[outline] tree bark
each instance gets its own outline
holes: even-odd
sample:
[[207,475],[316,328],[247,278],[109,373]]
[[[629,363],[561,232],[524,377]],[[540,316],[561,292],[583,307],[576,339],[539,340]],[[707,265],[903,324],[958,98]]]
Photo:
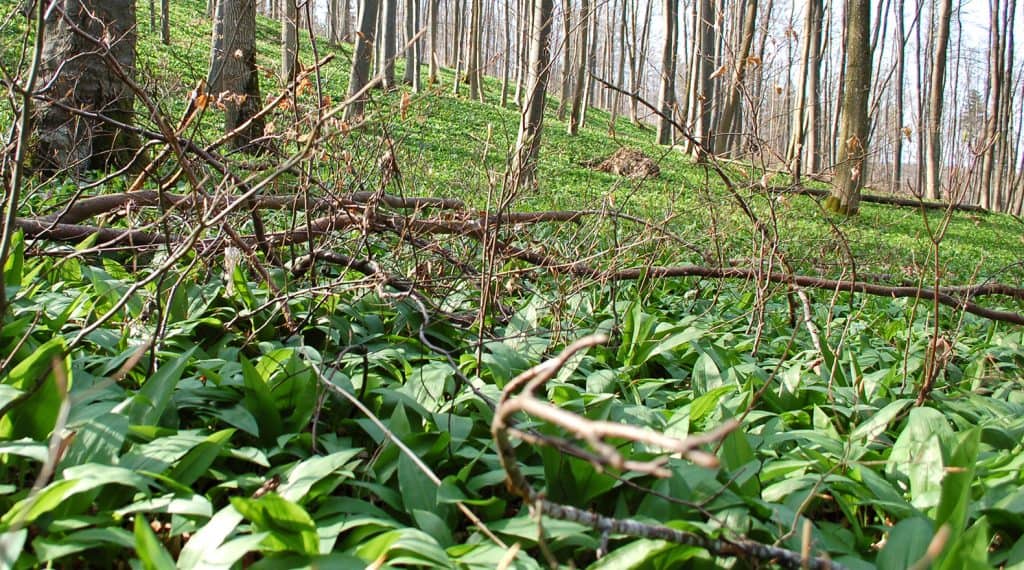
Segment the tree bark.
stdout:
[[395,64],[397,33],[397,0],[382,0],[381,10],[380,35],[379,40],[380,44],[379,51],[381,58],[379,63],[383,78],[383,87],[387,90],[396,88]]
[[209,91],[225,107],[225,133],[237,131],[231,140],[232,148],[255,153],[261,148],[252,143],[264,135],[265,122],[262,117],[254,118],[262,106],[256,59],[255,31],[256,25],[255,0],[218,0],[215,9],[210,65],[207,83]]
[[296,77],[298,69],[298,12],[296,0],[281,0],[281,12],[282,16],[281,25],[281,55],[282,59],[281,78],[284,83],[289,83]]
[[894,130],[893,151],[893,169],[891,183],[891,191],[895,193],[899,191],[902,186],[902,161],[904,132],[903,128],[905,61],[906,43],[903,4],[897,1],[894,5],[895,21],[895,50],[896,66],[893,80],[894,92],[893,126]]
[[847,44],[847,55],[843,88],[842,118],[839,138],[838,161],[831,196],[824,202],[827,210],[847,215],[855,215],[859,208],[860,191],[867,178],[866,174],[869,128],[868,101],[871,84],[872,62],[870,43],[870,0],[848,0],[846,28]]
[[469,85],[471,99],[483,102],[482,77],[483,58],[482,53],[482,0],[471,0],[469,42],[469,47],[467,60],[467,81]]
[[676,100],[675,85],[677,44],[678,32],[678,0],[665,0],[663,5],[665,21],[665,40],[662,55],[662,62],[661,83],[658,107],[661,115],[658,122],[657,143],[663,145],[669,145],[673,143],[673,127],[674,109]]
[[508,186],[513,193],[535,186],[537,162],[542,132],[550,58],[550,34],[553,11],[553,0],[533,0],[534,8],[530,37],[530,52],[526,94],[523,103],[519,131],[508,178]]
[[701,144],[691,144],[689,149],[695,160],[703,161],[708,148],[711,129],[711,115],[710,110],[713,94],[713,85],[711,77],[714,70],[715,20],[714,8],[712,0],[700,0],[697,21],[694,50],[695,62],[693,73],[694,88],[688,105],[694,132],[694,139]]
[[941,148],[942,120],[945,91],[946,58],[952,9],[952,0],[940,0],[936,24],[937,28],[934,47],[935,55],[932,62],[928,127],[925,158],[926,177],[925,194],[927,199],[936,200],[942,196],[941,187],[942,153]]
[[[739,49],[736,53],[733,65],[733,72],[731,84],[723,109],[717,135],[715,141],[715,153],[725,153],[729,147],[730,141],[737,134],[732,131],[736,130],[733,125],[736,114],[743,85],[746,63],[750,53],[756,29],[758,0],[746,0],[743,27]],[[809,0],[810,4],[821,0]]]
[[142,143],[137,136],[112,127],[103,121],[76,116],[61,106],[93,111],[127,124],[133,123],[134,94],[112,69],[104,55],[109,55],[126,74],[133,74],[135,65],[136,25],[135,1],[129,0],[61,0],[48,10],[44,24],[44,40],[39,76],[34,89],[45,89],[42,94],[46,100],[37,107],[33,115],[33,140],[29,153],[31,167],[45,176],[66,172],[77,179],[88,169],[120,168],[132,164],[134,170],[142,166],[135,156]]
[[569,113],[567,131],[569,135],[577,134],[580,124],[580,119],[582,110],[587,68],[589,60],[589,44],[590,4],[589,0],[582,0],[577,27],[576,53],[571,106]]
[[[413,86],[414,92],[420,92],[419,53],[420,40],[416,40],[411,46],[407,46],[405,54],[405,66],[403,82]],[[408,43],[415,36],[417,29],[417,21],[419,17],[419,4],[418,0],[405,0],[405,32]]]
[[572,5],[571,0],[563,0],[562,9],[562,27],[563,31],[562,52],[562,61],[559,102],[557,113],[558,120],[565,120],[567,110],[571,101],[572,69],[572,54],[573,48],[572,35]]
[[[374,35],[376,27],[378,8],[378,0],[361,0],[359,21],[360,23],[350,70],[348,96],[352,97],[366,86],[369,80],[373,50],[375,43]],[[363,116],[366,99],[365,95],[351,101],[345,111],[344,116],[346,120],[353,120]]]

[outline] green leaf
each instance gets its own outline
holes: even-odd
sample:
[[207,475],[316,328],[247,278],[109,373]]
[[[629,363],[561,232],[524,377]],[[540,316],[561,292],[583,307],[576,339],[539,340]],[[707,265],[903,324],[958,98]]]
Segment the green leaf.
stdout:
[[720,454],[722,465],[731,471],[738,477],[734,480],[741,494],[750,497],[757,497],[760,493],[760,484],[756,475],[760,470],[755,454],[746,434],[740,430],[735,430],[726,436],[722,443]]
[[167,476],[185,486],[190,486],[197,480],[206,473],[215,460],[224,450],[236,430],[232,429],[225,429],[212,434],[187,453],[174,467]]
[[405,453],[401,453],[398,463],[398,477],[399,487],[402,491],[402,496],[406,511],[412,513],[417,510],[432,511],[437,508],[437,487]]
[[[193,535],[183,548],[179,556],[178,565],[181,570],[191,570],[195,568],[210,566],[211,564],[206,563],[207,558],[216,555],[224,542],[245,518],[232,505],[228,505],[219,511],[201,528]],[[237,557],[241,558],[248,550],[244,550]]]
[[348,476],[352,473],[340,471],[349,464],[361,450],[357,448],[336,452],[326,456],[317,456],[304,460],[293,468],[289,473],[286,479],[278,489],[278,493],[287,500],[297,502],[305,499],[311,488],[319,481],[331,475],[343,474]]
[[145,517],[140,515],[135,517],[134,531],[136,552],[145,570],[167,570],[175,568],[174,560],[155,535]]
[[651,567],[652,560],[662,554],[678,546],[668,541],[642,539],[632,541],[625,545],[612,551],[588,567],[588,570],[631,570]]
[[15,568],[15,563],[19,558],[22,551],[28,535],[28,530],[23,528],[21,530],[13,531],[7,531],[0,534],[0,568]]
[[[31,394],[16,404],[0,420],[0,439],[16,439],[27,437],[37,440],[45,440],[55,427],[65,390],[71,388],[71,370],[69,358],[64,356],[66,349],[64,338],[59,336],[51,339],[39,347],[10,371],[3,383],[14,389]],[[58,386],[57,381],[52,369],[55,364],[64,367],[64,373],[68,380],[69,385],[65,387]]]
[[3,268],[4,280],[4,284],[9,287],[19,287],[22,283],[22,277],[24,261],[24,237],[23,233],[20,229],[12,232],[7,258]]
[[355,549],[355,554],[367,562],[386,560],[393,566],[406,565],[416,565],[432,567],[449,568],[454,567],[450,558],[433,537],[417,529],[406,528],[386,532],[366,541]]
[[947,452],[949,442],[954,439],[953,433],[945,416],[939,411],[926,407],[918,407],[911,410],[906,425],[893,446],[886,469],[890,477],[904,477],[910,482],[911,501],[914,506],[920,509],[930,508],[938,504],[942,481],[945,473],[944,458]]
[[128,408],[128,415],[131,423],[137,425],[156,425],[171,401],[174,390],[186,366],[197,347],[193,347],[183,353],[174,357],[171,362],[165,364],[150,378],[146,380],[141,389],[133,398]]
[[922,517],[914,517],[901,521],[895,525],[890,532],[876,562],[879,569],[907,569],[923,557],[933,536],[932,522]]
[[256,531],[268,532],[263,544],[272,550],[314,555],[319,553],[319,540],[314,521],[302,507],[273,492],[270,492],[256,499],[232,497],[230,502],[244,517],[252,522]]
[[259,418],[259,433],[261,442],[268,444],[272,442],[283,433],[283,422],[266,381],[248,359],[241,357],[240,361],[242,369],[245,392],[243,401],[246,407],[255,417]]

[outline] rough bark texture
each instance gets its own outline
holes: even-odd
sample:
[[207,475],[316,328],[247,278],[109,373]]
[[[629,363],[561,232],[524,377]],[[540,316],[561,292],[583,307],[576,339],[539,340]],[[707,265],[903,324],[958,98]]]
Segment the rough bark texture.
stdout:
[[657,142],[665,146],[673,143],[673,126],[674,108],[676,100],[675,87],[676,59],[678,36],[678,0],[665,0],[664,4],[665,24],[665,41],[663,51],[661,85],[659,99],[659,108],[661,115],[658,122]]
[[[360,23],[350,70],[350,78],[348,94],[350,98],[364,88],[368,82],[373,54],[374,38],[378,9],[378,0],[362,0],[359,13]],[[345,111],[344,116],[348,121],[362,116],[365,104],[366,97],[362,96],[351,101]]]
[[584,101],[584,92],[589,52],[592,46],[588,46],[589,39],[590,7],[589,0],[582,0],[578,26],[577,24],[576,55],[571,106],[567,129],[568,135],[575,135],[578,131],[580,124],[580,118]]
[[740,45],[733,62],[733,71],[731,84],[722,113],[715,144],[715,153],[722,153],[726,151],[736,129],[733,124],[736,118],[745,72],[747,60],[752,46],[756,28],[758,0],[746,0],[744,11],[744,19]]
[[383,85],[385,89],[392,89],[396,87],[395,68],[397,13],[397,0],[382,0],[381,13],[381,24],[380,51],[381,57],[380,66],[383,76]]
[[264,134],[265,121],[261,118],[252,119],[260,109],[262,101],[256,64],[255,29],[255,0],[218,0],[215,8],[210,67],[207,83],[209,92],[225,107],[225,133],[238,130],[231,142],[233,148],[249,151],[258,150],[250,144]]
[[826,201],[825,206],[828,210],[846,215],[856,214],[859,207],[860,191],[866,180],[866,174],[869,127],[868,102],[871,84],[872,61],[870,43],[870,4],[868,0],[849,0],[847,12],[847,55],[843,88],[843,104],[836,174],[831,195]]
[[282,80],[287,83],[293,80],[297,74],[298,66],[298,10],[296,0],[281,0],[282,18],[281,39],[282,69],[281,67]]
[[787,150],[787,156],[794,179],[798,181],[802,175],[805,155],[811,159],[810,170],[816,169],[813,158],[816,154],[815,125],[820,57],[820,41],[823,13],[822,0],[808,0],[806,15],[801,66],[803,71],[799,90],[797,94],[797,105],[794,111],[790,143]]
[[508,185],[513,192],[536,185],[536,163],[540,145],[549,72],[550,50],[550,34],[553,9],[553,0],[534,0],[534,8],[530,36],[530,52],[526,92],[522,106],[521,122],[508,178]]
[[929,199],[935,200],[941,198],[941,171],[942,159],[941,142],[943,106],[945,95],[944,91],[946,68],[946,58],[952,9],[952,0],[942,0],[939,5],[935,43],[935,56],[932,63],[928,127],[925,161],[926,175],[925,196]]
[[[133,73],[135,62],[136,24],[135,2],[130,0],[62,0],[46,13],[44,44],[36,90],[45,87],[42,94],[49,102],[40,103],[34,115],[30,155],[32,168],[45,176],[66,172],[76,177],[91,169],[119,168],[131,164],[141,143],[138,137],[109,126],[105,122],[75,115],[61,106],[88,110],[128,124],[133,122],[134,95],[112,70],[101,50],[106,50],[126,74]],[[106,38],[110,46],[102,48],[84,34],[96,39]],[[140,159],[133,162],[140,167]]]

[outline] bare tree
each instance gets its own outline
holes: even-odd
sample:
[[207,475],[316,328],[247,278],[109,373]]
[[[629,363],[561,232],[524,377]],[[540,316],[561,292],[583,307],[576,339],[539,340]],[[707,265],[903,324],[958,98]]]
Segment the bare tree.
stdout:
[[824,204],[828,210],[846,215],[853,215],[858,213],[861,189],[866,179],[869,126],[868,101],[871,85],[872,63],[870,40],[870,0],[847,0],[847,17],[846,22],[847,54],[842,94],[843,102],[836,174],[831,194]]
[[379,58],[378,65],[383,76],[382,82],[385,89],[392,89],[396,87],[395,64],[397,35],[396,31],[397,25],[397,4],[399,0],[381,0],[379,28],[378,47]]
[[[378,0],[361,0],[359,15],[359,28],[356,40],[350,71],[348,94],[352,97],[363,89],[368,84],[375,42],[374,33],[375,33],[378,11]],[[344,116],[346,120],[352,120],[362,116],[366,100],[366,95],[353,99],[345,110]]]
[[280,0],[282,17],[281,24],[281,45],[282,63],[281,72],[282,80],[286,83],[294,79],[298,70],[298,20],[299,16],[296,0]]
[[415,92],[420,92],[420,77],[419,62],[420,56],[419,47],[421,42],[418,39],[414,41],[412,39],[417,32],[419,19],[419,0],[405,0],[405,32],[407,41],[412,41],[412,44],[406,47],[405,56],[405,68],[403,80],[406,84],[412,85]]
[[941,150],[942,118],[945,93],[945,80],[948,43],[952,10],[952,0],[940,0],[936,23],[936,34],[933,47],[935,53],[932,64],[926,152],[924,158],[926,174],[925,196],[931,199],[938,199],[941,195],[941,175],[942,161]]
[[578,22],[575,55],[576,53],[571,105],[570,114],[568,121],[567,131],[569,135],[574,135],[578,132],[584,99],[584,93],[590,46],[588,46],[589,37],[590,12],[591,8],[589,0],[582,0]]
[[482,42],[483,11],[482,0],[471,0],[469,40],[466,69],[471,99],[483,101],[482,78],[483,69]]
[[513,192],[536,185],[536,166],[541,139],[550,60],[550,34],[553,11],[553,0],[533,0],[534,10],[531,24],[527,87],[522,107],[520,126],[506,185]]
[[255,0],[217,0],[215,9],[211,48],[211,56],[207,84],[209,90],[225,108],[225,132],[234,133],[231,140],[232,147],[250,152],[260,149],[252,144],[264,135],[265,124],[263,118],[257,115],[262,103],[256,60],[255,30],[256,26]]
[[802,71],[800,86],[797,91],[797,103],[794,109],[790,140],[787,151],[787,159],[793,177],[796,182],[801,178],[804,164],[804,156],[808,159],[810,170],[816,169],[814,158],[816,154],[816,123],[818,102],[817,98],[818,90],[823,8],[821,0],[808,0],[806,13],[801,62]]
[[693,126],[694,140],[703,144],[690,144],[688,149],[697,161],[704,160],[711,130],[711,108],[713,97],[712,75],[714,71],[714,57],[716,41],[715,25],[716,19],[713,0],[700,0],[697,15],[693,54],[694,63],[691,69],[691,85],[688,104],[689,122]]
[[675,83],[677,42],[678,34],[678,0],[665,0],[663,5],[665,22],[665,40],[662,55],[661,85],[658,105],[660,113],[658,124],[657,143],[664,145],[670,145],[673,141],[673,126],[674,108],[676,101]]
[[[758,0],[746,0],[743,16],[743,23],[739,49],[737,50],[733,59],[732,67],[733,71],[730,86],[721,115],[717,136],[715,142],[715,153],[724,153],[729,147],[730,141],[733,136],[733,126],[743,85],[745,71],[756,29],[758,4]],[[809,0],[810,4],[821,0]]]
[[439,6],[440,0],[429,0],[429,6],[428,21],[430,40],[428,83],[432,85],[438,82],[440,65],[439,59],[438,38]]
[[33,118],[33,142],[29,151],[32,167],[47,175],[67,170],[76,177],[86,170],[139,164],[134,158],[142,143],[138,137],[94,116],[74,114],[73,109],[87,110],[126,124],[133,123],[134,94],[117,73],[110,72],[111,61],[129,77],[135,70],[136,20],[135,2],[130,0],[63,0],[54,3],[46,13],[39,77],[35,87],[46,99],[36,108]]

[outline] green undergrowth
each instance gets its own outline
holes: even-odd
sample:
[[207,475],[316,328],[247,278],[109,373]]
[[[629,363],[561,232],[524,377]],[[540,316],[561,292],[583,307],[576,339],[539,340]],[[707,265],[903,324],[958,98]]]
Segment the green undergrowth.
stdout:
[[[807,304],[783,286],[699,279],[588,280],[500,258],[490,281],[434,254],[439,248],[473,270],[485,256],[476,240],[462,236],[439,237],[426,248],[354,229],[341,231],[322,243],[415,282],[421,301],[337,265],[323,265],[311,276],[289,271],[304,248],[280,248],[281,264],[260,255],[268,274],[195,249],[167,266],[169,250],[94,252],[95,238],[73,246],[16,239],[2,276],[11,304],[0,337],[0,567],[80,567],[115,564],[148,568],[428,567],[470,569],[549,567],[548,555],[562,568],[744,568],[770,565],[714,557],[702,548],[600,533],[575,523],[538,517],[508,490],[491,433],[492,402],[511,379],[589,333],[607,334],[608,341],[571,360],[539,391],[542,398],[582,417],[641,426],[677,437],[706,432],[735,418],[740,428],[706,449],[721,465],[707,468],[669,456],[665,478],[596,467],[561,451],[512,439],[525,477],[549,499],[603,514],[661,524],[713,538],[752,540],[830,558],[851,568],[913,568],[934,544],[934,568],[1024,567],[1024,329],[921,300],[806,289]],[[751,186],[761,173],[739,165],[727,166],[736,194],[678,150],[652,145],[654,133],[620,118],[610,139],[607,113],[593,109],[581,134],[569,138],[550,101],[537,188],[515,197],[513,210],[596,209],[651,219],[651,228],[600,217],[570,224],[514,226],[503,236],[522,249],[607,268],[696,263],[705,259],[778,270],[780,257],[802,273],[934,284],[938,214],[862,202],[857,218],[831,218],[812,197],[764,194]],[[496,208],[519,114],[497,105],[501,85],[488,77],[484,104],[451,95],[452,72],[420,93],[375,91],[364,125],[327,124],[331,134],[304,165],[318,185],[292,172],[278,179],[267,192],[325,195],[357,190],[458,198],[474,209]],[[206,70],[209,26],[202,2],[172,2],[172,45],[160,45],[140,5],[139,75],[167,116],[180,117]],[[954,213],[937,251],[941,284],[1024,281],[1020,222],[1004,215]],[[270,115],[279,157],[298,151],[318,102],[315,83]],[[639,148],[660,163],[660,178],[633,182],[586,167],[622,146]],[[31,181],[20,216],[52,212],[78,189],[72,181]],[[278,27],[259,20],[263,97],[277,96]],[[318,75],[327,109],[344,99],[349,47],[344,45]],[[212,105],[186,132],[204,145],[218,136],[222,118]],[[662,455],[649,445],[614,438],[610,444],[629,461],[649,461]],[[269,157],[235,157],[239,170],[257,178]],[[399,173],[382,187],[380,159],[393,148]],[[573,435],[522,415],[522,425],[559,438]],[[739,196],[774,238],[765,242],[740,207]],[[267,213],[271,231],[297,223],[291,213]],[[117,177],[87,192],[123,192],[129,181]],[[1021,311],[1020,302],[987,296],[979,304]],[[101,223],[126,225],[140,221],[129,212]],[[497,542],[460,513],[466,505]],[[4,42],[4,65],[14,65],[13,42]],[[184,213],[162,228],[191,227]],[[490,311],[481,311],[483,282],[488,283]],[[23,24],[14,17],[4,33],[13,38]],[[248,216],[237,217],[239,233],[252,232]]]

